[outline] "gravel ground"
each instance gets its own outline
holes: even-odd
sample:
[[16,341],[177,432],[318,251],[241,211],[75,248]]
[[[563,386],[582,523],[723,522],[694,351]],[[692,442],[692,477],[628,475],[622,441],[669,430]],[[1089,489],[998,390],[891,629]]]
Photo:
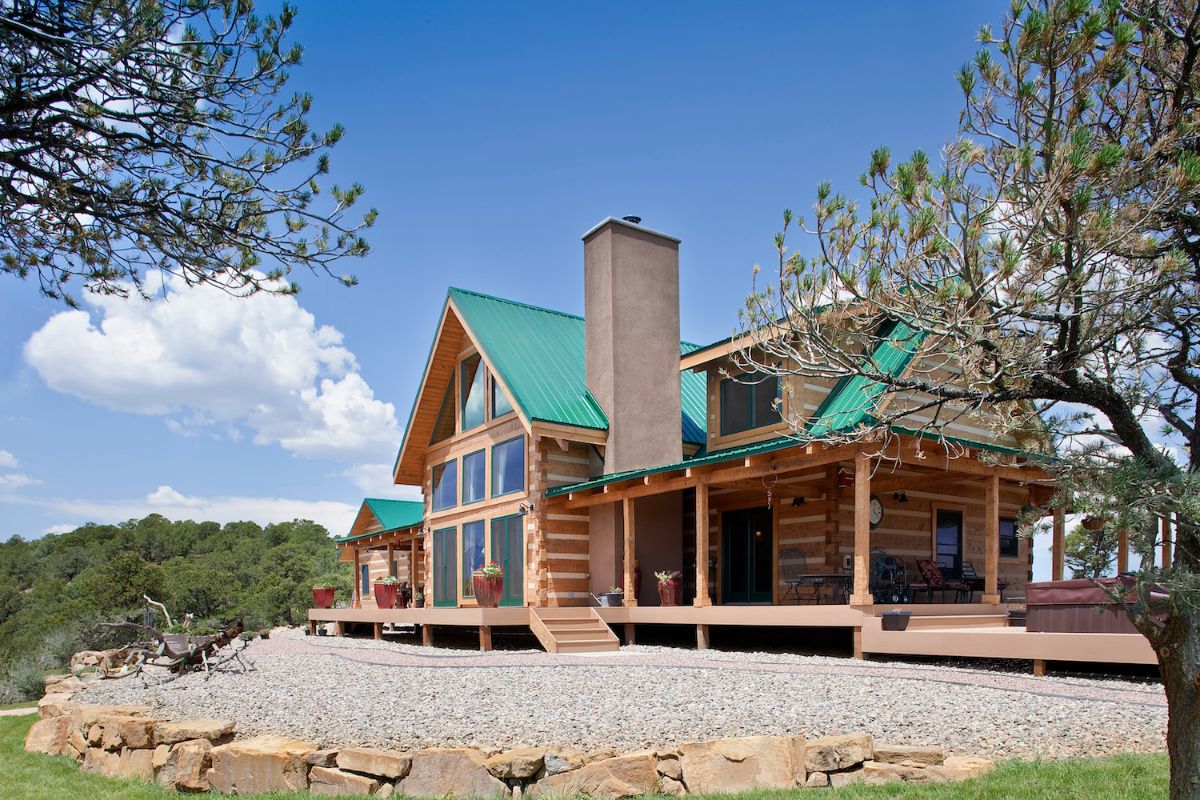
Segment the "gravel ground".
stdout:
[[1167,714],[1161,686],[1132,680],[1056,677],[1038,678],[1014,673],[921,664],[858,662],[848,659],[772,653],[740,653],[637,646],[598,656],[553,656],[537,650],[481,653],[348,638],[304,637],[300,631],[281,630],[248,649],[254,672],[188,676],[161,686],[143,686],[139,679],[101,682],[85,690],[89,703],[156,703],[169,718],[222,717],[236,719],[241,733],[278,732],[313,740],[326,747],[359,744],[412,748],[449,745],[488,748],[557,744],[589,749],[609,746],[625,750],[719,737],[785,733],[815,736],[862,731],[893,743],[940,744],[954,753],[1006,758],[1053,758],[1163,751]]

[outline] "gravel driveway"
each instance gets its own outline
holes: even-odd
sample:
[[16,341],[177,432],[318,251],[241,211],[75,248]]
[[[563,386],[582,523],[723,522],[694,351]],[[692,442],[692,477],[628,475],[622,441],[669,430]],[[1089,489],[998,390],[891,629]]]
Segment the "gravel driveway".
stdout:
[[1048,758],[1163,751],[1167,717],[1164,693],[1158,685],[1122,679],[1038,678],[1012,673],[917,664],[858,662],[847,659],[767,653],[740,653],[637,646],[602,655],[553,656],[539,651],[477,653],[357,639],[317,638],[282,629],[249,649],[255,672],[188,676],[163,686],[142,686],[138,679],[102,682],[85,691],[89,703],[158,703],[169,717],[223,717],[235,719],[242,733],[278,732],[313,740],[324,746],[366,744],[413,748],[443,745],[488,748],[558,744],[588,749],[608,746],[625,750],[726,736],[793,733],[815,736],[862,731],[892,743],[939,744],[954,752],[1004,758]]

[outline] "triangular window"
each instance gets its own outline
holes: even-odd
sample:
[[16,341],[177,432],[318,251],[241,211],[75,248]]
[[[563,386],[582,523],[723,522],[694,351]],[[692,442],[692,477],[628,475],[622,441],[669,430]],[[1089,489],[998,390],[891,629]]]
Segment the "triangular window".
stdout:
[[448,385],[438,413],[430,440],[430,445],[451,438],[455,432],[454,381],[450,380]]

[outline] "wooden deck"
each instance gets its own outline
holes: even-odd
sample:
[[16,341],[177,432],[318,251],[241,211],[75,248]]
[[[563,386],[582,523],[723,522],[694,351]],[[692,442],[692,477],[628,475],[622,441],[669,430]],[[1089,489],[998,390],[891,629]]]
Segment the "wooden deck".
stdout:
[[[1143,636],[1132,634],[1033,633],[1021,627],[1007,627],[1007,604],[916,604],[904,606],[801,605],[797,606],[746,605],[660,607],[656,606],[597,608],[591,610],[612,629],[623,626],[627,642],[632,640],[637,625],[679,625],[696,627],[697,647],[707,648],[710,626],[799,627],[847,628],[853,631],[856,658],[874,654],[1031,660],[1037,673],[1044,670],[1046,662],[1153,665],[1157,663],[1153,650]],[[433,644],[433,628],[439,626],[479,628],[481,650],[491,650],[491,630],[495,627],[518,627],[540,632],[529,607],[502,608],[310,609],[308,615],[311,630],[321,623],[335,623],[339,636],[347,623],[372,625],[376,638],[381,638],[384,624],[391,623],[420,626],[423,644]],[[907,631],[882,631],[881,612],[896,609],[913,612]],[[559,649],[542,641],[547,650],[555,653]]]

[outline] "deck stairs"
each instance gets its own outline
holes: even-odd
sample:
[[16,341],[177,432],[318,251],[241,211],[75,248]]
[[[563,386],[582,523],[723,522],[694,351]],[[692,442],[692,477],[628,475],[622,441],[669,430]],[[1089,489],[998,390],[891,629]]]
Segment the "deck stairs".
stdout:
[[530,628],[547,652],[557,654],[604,652],[616,652],[619,648],[619,640],[594,609],[587,607],[562,607],[558,608],[530,608]]

